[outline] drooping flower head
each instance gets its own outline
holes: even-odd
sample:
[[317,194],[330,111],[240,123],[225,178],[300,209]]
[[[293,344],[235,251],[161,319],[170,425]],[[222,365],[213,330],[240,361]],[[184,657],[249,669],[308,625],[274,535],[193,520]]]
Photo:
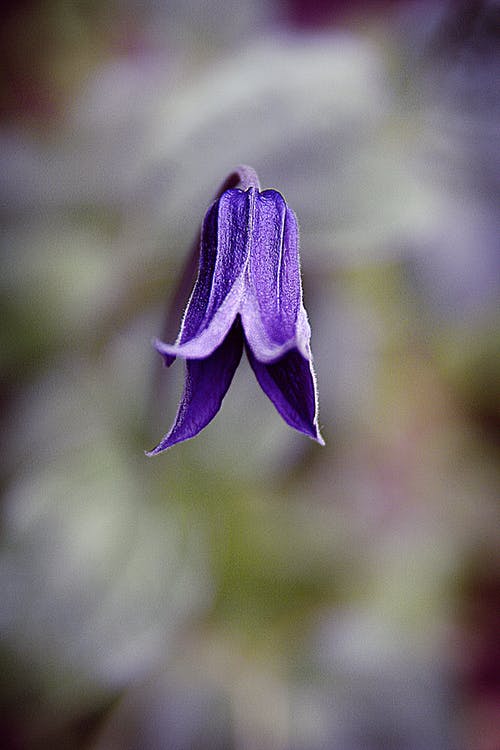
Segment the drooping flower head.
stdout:
[[245,348],[251,366],[263,390],[289,425],[323,444],[318,425],[318,398],[310,348],[310,328],[303,303],[300,272],[297,219],[280,193],[274,190],[261,190],[256,173],[249,167],[241,167],[227,179],[219,196],[207,211],[201,230],[198,277],[186,308],[176,342],[170,345],[158,339],[153,343],[169,367],[178,356],[186,360],[186,381],[174,425],[155,448],[146,455],[154,455],[198,434],[217,414]]

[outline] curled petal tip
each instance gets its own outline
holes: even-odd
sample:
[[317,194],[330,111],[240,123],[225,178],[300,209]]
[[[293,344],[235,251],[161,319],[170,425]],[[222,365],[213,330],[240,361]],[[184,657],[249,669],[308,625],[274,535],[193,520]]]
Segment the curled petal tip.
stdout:
[[162,355],[164,361],[165,367],[170,367],[176,359],[176,355],[170,353],[165,349],[169,347],[167,347],[160,339],[156,338],[152,340],[152,345],[158,353]]
[[325,446],[325,441],[316,422],[314,422],[309,429],[303,429],[299,431],[301,431],[321,446]]
[[317,427],[316,434],[313,439],[321,446],[324,447],[326,444],[324,439],[321,434],[321,433]]

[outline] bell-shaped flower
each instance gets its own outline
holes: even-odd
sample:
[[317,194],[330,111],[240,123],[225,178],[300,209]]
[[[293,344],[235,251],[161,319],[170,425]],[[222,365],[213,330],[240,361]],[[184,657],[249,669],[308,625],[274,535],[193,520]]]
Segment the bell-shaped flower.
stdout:
[[228,389],[245,348],[251,366],[263,390],[289,425],[323,444],[318,425],[318,398],[310,348],[310,328],[302,298],[297,219],[280,193],[274,190],[261,191],[257,176],[251,168],[243,167],[237,172],[239,188],[225,189],[208,210],[202,225],[198,276],[184,315],[178,337],[173,345],[157,339],[153,344],[169,367],[178,356],[186,360],[186,377],[184,390],[173,427],[148,455],[154,455],[181,441],[194,437],[214,418]]

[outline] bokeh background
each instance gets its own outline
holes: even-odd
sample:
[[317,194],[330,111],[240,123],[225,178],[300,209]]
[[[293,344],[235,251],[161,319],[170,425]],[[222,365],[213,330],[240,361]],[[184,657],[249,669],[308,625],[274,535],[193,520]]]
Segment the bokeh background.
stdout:
[[[23,1],[3,3],[0,30],[0,142],[1,266],[0,747],[10,750],[494,750],[500,749],[499,401],[497,196],[498,158],[498,2],[309,2],[298,0]],[[182,362],[164,371],[149,341],[160,333],[189,249],[208,205],[225,176],[240,162],[255,166],[264,187],[279,188],[299,217],[306,307],[311,319],[325,449],[289,429],[269,404],[244,360],[216,420],[198,437],[152,460],[143,456],[170,426],[184,378]]]

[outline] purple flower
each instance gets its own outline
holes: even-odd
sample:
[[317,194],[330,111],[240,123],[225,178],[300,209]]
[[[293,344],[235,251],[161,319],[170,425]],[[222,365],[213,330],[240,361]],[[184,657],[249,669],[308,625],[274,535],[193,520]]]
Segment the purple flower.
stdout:
[[[214,418],[228,389],[245,348],[251,366],[262,388],[286,422],[299,431],[324,444],[318,428],[318,400],[310,347],[310,328],[303,302],[298,247],[298,230],[296,217],[279,192],[272,190],[261,191],[257,176],[252,168],[240,167],[226,182],[219,197],[208,210],[202,225],[198,276],[184,315],[178,337],[173,345],[157,339],[153,344],[169,367],[178,356],[186,360],[186,382],[174,425],[156,447],[146,455],[154,455],[181,441],[194,437]],[[223,189],[236,184],[237,188]]]

